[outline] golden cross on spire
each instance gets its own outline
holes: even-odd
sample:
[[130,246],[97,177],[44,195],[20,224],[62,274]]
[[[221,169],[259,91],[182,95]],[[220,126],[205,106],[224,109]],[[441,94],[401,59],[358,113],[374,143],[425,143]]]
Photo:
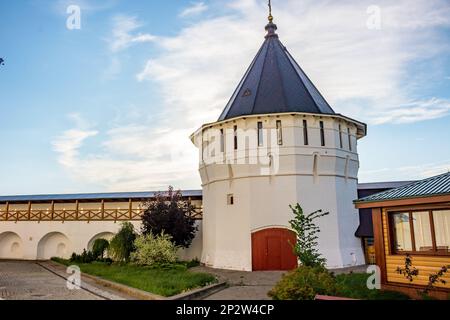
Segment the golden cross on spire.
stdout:
[[272,10],[271,0],[268,0],[269,12],[269,16],[268,18],[270,23],[274,22],[273,21]]

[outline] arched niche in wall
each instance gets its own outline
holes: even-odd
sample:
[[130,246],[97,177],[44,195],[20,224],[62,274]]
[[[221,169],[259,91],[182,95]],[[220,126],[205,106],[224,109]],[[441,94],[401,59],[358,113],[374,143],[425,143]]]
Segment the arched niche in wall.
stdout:
[[20,236],[13,232],[5,232],[0,234],[0,259],[23,259],[23,242]]
[[42,237],[38,244],[37,253],[37,260],[47,260],[53,257],[65,258],[69,258],[73,252],[72,249],[72,244],[68,237],[62,233],[58,232],[51,232]]

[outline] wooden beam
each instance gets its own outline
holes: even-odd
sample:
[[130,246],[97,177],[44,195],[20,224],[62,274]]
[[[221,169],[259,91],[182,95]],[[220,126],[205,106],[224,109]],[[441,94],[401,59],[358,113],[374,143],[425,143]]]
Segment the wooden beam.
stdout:
[[431,196],[427,197],[413,198],[394,200],[385,201],[369,202],[363,202],[355,203],[355,207],[359,209],[362,208],[375,208],[384,207],[401,206],[418,205],[422,204],[443,203],[450,203],[450,195],[444,195],[440,196]]
[[29,201],[28,204],[28,221],[32,220],[31,219],[31,201]]
[[105,202],[103,198],[101,201],[101,215],[103,221],[105,218]]
[[9,217],[9,202],[6,202],[6,221],[8,221]]
[[408,213],[409,217],[409,221],[410,231],[412,246],[412,251],[414,252],[418,251],[416,249],[415,236],[413,220],[413,216],[412,212],[410,212]]
[[51,218],[52,222],[54,219],[55,207],[55,203],[56,202],[52,201],[51,206]]
[[130,197],[129,202],[129,217],[131,221],[133,216],[132,209],[132,200]]
[[76,221],[80,220],[79,219],[79,200],[76,200],[76,208],[75,212],[76,216]]
[[386,254],[385,250],[383,228],[383,223],[382,210],[379,208],[373,208],[372,211],[373,228],[376,259],[376,265],[380,268],[381,272],[381,284],[387,284],[386,259],[385,254]]

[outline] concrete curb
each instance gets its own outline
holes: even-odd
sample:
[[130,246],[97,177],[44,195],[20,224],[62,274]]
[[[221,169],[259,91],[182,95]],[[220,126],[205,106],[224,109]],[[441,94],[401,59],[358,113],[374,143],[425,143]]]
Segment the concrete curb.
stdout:
[[220,282],[215,284],[214,284],[204,287],[196,289],[183,293],[170,297],[166,298],[166,300],[200,300],[217,292],[221,291],[229,286],[226,282]]
[[[82,272],[82,277],[88,278],[101,286],[112,289],[137,299],[140,300],[198,300],[224,289],[228,286],[226,282],[222,282],[199,288],[186,292],[170,297],[165,297],[147,292],[139,289],[107,280],[91,275]],[[52,261],[48,261],[44,262],[36,262],[37,264],[55,274],[67,280],[69,276],[65,271],[66,266],[57,263]],[[82,288],[105,299],[112,300],[124,300],[124,298],[114,295],[89,285],[82,282]]]

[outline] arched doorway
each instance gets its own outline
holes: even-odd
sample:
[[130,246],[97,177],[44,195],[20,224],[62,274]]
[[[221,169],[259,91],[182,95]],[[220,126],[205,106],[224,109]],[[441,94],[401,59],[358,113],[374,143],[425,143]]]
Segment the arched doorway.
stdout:
[[70,241],[67,236],[59,232],[53,232],[46,235],[40,240],[38,244],[37,255],[37,260],[47,260],[53,257],[65,258],[69,258],[72,253],[72,245]]
[[114,237],[114,233],[110,232],[102,232],[92,237],[88,243],[87,248],[87,250],[92,250],[94,245],[94,242],[98,239],[104,239],[109,241]]
[[13,232],[5,232],[0,234],[0,259],[23,259],[23,245],[22,240],[19,235]]
[[296,234],[290,230],[282,228],[271,228],[258,231],[252,234],[252,261],[253,271],[285,270],[291,270],[296,268],[298,264],[297,259],[293,252],[293,246],[296,241]]

